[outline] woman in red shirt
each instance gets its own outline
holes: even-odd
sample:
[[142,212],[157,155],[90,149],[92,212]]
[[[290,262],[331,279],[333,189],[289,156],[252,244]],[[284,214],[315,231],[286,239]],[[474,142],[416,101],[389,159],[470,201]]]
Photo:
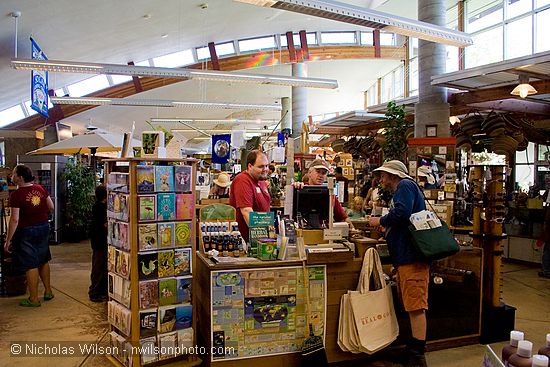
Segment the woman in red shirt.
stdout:
[[38,282],[39,276],[45,286],[44,301],[54,298],[50,283],[50,273],[49,262],[51,258],[49,247],[49,227],[48,218],[49,212],[53,211],[54,205],[48,193],[42,186],[33,183],[34,177],[30,168],[24,165],[18,165],[13,169],[12,180],[18,187],[10,196],[11,215],[4,249],[8,252],[13,251],[14,266],[26,272],[26,276],[29,293],[29,298],[21,301],[20,305],[26,307],[38,307],[42,304],[38,299]]

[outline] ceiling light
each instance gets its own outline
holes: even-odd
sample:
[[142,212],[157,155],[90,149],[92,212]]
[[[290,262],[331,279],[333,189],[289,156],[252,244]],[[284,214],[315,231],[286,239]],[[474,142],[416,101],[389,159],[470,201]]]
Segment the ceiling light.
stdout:
[[456,116],[450,116],[449,119],[449,121],[451,125],[455,125],[456,123],[460,123],[460,119]]
[[424,22],[409,19],[361,7],[329,0],[234,0],[254,5],[279,9],[295,12],[366,27],[413,37],[429,41],[460,47],[468,46],[473,44],[472,38],[468,34],[432,24]]
[[174,78],[180,78],[204,80],[230,82],[237,82],[261,84],[283,85],[287,86],[319,88],[334,89],[338,87],[338,82],[332,79],[310,78],[262,74],[255,74],[209,70],[200,70],[181,68],[154,67],[144,66],[94,63],[51,60],[42,60],[12,59],[11,64],[12,67],[19,70],[40,70],[54,72],[61,72],[91,74],[126,75],[133,76],[144,76]]
[[196,108],[219,109],[243,109],[266,110],[281,111],[282,107],[278,104],[263,104],[243,103],[221,102],[190,102],[166,100],[148,99],[111,98],[85,97],[50,97],[51,102],[55,104],[86,105],[106,105],[129,106],[173,107],[180,108]]
[[518,85],[512,90],[511,94],[514,95],[522,97],[520,98],[525,98],[529,95],[533,95],[538,93],[538,92],[534,87],[529,84],[529,77],[523,74],[519,76],[519,85]]

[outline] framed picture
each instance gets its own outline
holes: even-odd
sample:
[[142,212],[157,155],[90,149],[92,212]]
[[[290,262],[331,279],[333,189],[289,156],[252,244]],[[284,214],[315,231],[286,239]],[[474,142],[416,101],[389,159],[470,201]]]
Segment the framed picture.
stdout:
[[436,137],[437,135],[437,125],[427,125],[426,128],[426,136],[429,137]]

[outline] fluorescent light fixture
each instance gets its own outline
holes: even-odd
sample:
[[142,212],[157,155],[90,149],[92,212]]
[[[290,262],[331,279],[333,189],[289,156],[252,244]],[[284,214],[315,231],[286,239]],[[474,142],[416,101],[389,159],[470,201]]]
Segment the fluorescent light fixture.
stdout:
[[40,70],[54,72],[62,72],[92,74],[99,74],[143,76],[207,80],[213,81],[234,82],[281,85],[297,87],[304,87],[334,89],[338,87],[338,82],[332,79],[310,78],[262,74],[255,74],[209,70],[201,70],[181,68],[152,67],[144,66],[109,64],[52,60],[42,60],[12,59],[11,64],[12,67],[19,70]]
[[329,0],[233,0],[236,1],[266,7],[290,11],[299,13],[362,26],[412,37],[434,42],[460,47],[465,47],[473,44],[472,38],[466,33],[457,31],[428,23],[405,18],[361,7]]
[[262,125],[260,126],[276,124],[279,120],[271,119],[238,119],[234,118],[222,119],[205,119],[183,118],[151,118],[151,123],[194,123],[192,124],[201,123],[218,123],[251,124]]
[[[212,134],[226,133],[230,133],[234,131],[239,131],[243,129],[237,129],[233,130],[229,129],[202,129],[201,131]],[[251,129],[249,128],[244,131],[247,133],[270,133],[274,130],[272,129]],[[188,133],[197,132],[197,130],[193,129],[189,128],[191,129],[169,129],[173,132],[175,132]]]
[[51,103],[58,104],[83,105],[94,105],[98,106],[103,105],[130,106],[172,107],[181,108],[229,109],[243,109],[266,110],[281,111],[283,107],[279,104],[261,104],[243,103],[221,102],[190,102],[166,100],[148,99],[111,98],[89,97],[50,97]]

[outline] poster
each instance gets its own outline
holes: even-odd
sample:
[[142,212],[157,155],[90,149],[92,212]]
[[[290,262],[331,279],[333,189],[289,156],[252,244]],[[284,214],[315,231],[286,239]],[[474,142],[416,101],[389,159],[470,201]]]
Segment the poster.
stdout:
[[303,341],[308,332],[307,324],[312,323],[315,335],[324,336],[326,316],[326,266],[308,266],[309,280],[309,290],[311,305],[311,320],[307,320],[305,287],[301,266],[291,267],[262,268],[249,270],[215,271],[211,272],[211,301],[212,329],[211,341],[217,352],[211,356],[211,361],[238,359],[288,353],[299,352]]
[[226,164],[229,160],[231,148],[231,134],[224,134],[220,135],[212,135],[212,163],[222,164]]

